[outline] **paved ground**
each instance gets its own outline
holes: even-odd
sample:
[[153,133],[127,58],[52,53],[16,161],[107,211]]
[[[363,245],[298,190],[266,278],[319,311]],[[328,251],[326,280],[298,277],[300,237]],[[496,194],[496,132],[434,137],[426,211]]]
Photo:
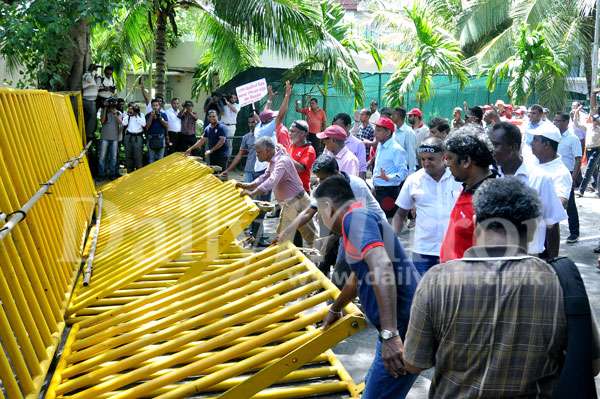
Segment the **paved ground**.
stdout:
[[[585,197],[577,200],[580,219],[580,239],[578,243],[571,245],[564,244],[568,233],[568,225],[566,221],[561,224],[561,244],[560,255],[569,257],[574,260],[579,268],[586,285],[591,304],[597,320],[600,320],[600,272],[596,268],[598,255],[594,254],[592,250],[597,246],[600,239],[600,199],[593,194],[587,192]],[[374,355],[374,347],[376,339],[376,330],[371,327],[342,342],[333,349],[335,353],[350,373],[356,382],[363,381]],[[417,399],[426,398],[433,372],[429,369],[419,377],[408,396],[409,399]],[[405,231],[400,237],[406,249],[411,250],[411,231]],[[277,219],[266,219],[265,228],[268,235],[272,237]],[[600,390],[600,378],[596,378],[596,384]]]

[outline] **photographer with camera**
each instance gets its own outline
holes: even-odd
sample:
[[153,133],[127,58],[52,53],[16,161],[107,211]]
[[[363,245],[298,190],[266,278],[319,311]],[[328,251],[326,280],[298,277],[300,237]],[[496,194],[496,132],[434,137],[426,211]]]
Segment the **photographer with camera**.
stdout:
[[238,114],[241,108],[238,102],[237,94],[228,94],[224,99],[223,115],[221,119],[221,123],[225,125],[227,137],[228,147],[228,158],[231,157],[233,138],[235,135],[237,119]]
[[127,112],[123,119],[123,126],[126,127],[124,141],[126,156],[126,162],[127,172],[130,173],[136,169],[140,169],[143,165],[143,146],[144,142],[143,137],[143,132],[146,125],[146,119],[141,113],[139,105],[135,104],[130,104]]
[[[99,178],[103,179],[107,178],[111,179],[117,177],[117,160],[119,132],[122,122],[122,115],[117,109],[117,99],[110,97],[104,101],[102,109],[101,120],[102,125],[98,164],[99,170]],[[106,158],[108,154],[108,166],[106,163]]]
[[151,163],[164,157],[167,133],[168,121],[168,117],[166,113],[161,111],[161,102],[157,99],[153,99],[151,102],[152,111],[146,115],[146,133],[148,149],[148,162]]
[[208,117],[209,111],[215,111],[217,114],[217,118],[220,119],[223,112],[223,105],[224,105],[221,93],[213,92],[210,97],[205,100],[204,107],[205,116],[204,121],[204,129],[209,125]]
[[83,107],[86,136],[87,141],[93,140],[97,125],[97,106],[96,102],[98,97],[98,86],[96,82],[97,76],[96,71],[101,66],[93,63],[89,65],[87,72],[83,74],[82,80],[83,100]]
[[184,104],[183,109],[177,116],[181,123],[181,132],[175,144],[175,151],[180,152],[184,152],[197,141],[196,136],[196,125],[198,118],[197,114],[193,110],[194,105],[192,101],[188,100]]
[[106,100],[113,97],[116,92],[116,88],[113,76],[114,69],[111,65],[104,67],[104,75],[96,78],[96,82],[98,86],[98,108],[102,108],[104,105]]

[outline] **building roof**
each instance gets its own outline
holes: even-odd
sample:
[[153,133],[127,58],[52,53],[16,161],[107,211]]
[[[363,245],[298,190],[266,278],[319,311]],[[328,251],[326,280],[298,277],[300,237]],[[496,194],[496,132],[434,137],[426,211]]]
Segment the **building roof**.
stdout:
[[339,2],[346,11],[357,11],[359,0],[338,0]]

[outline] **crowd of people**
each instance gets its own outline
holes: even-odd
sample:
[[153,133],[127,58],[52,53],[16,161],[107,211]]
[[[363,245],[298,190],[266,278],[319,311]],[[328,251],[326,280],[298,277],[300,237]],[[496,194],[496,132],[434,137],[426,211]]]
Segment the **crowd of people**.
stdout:
[[[600,114],[584,114],[582,104],[573,103],[570,112],[554,113],[537,104],[527,108],[498,101],[492,105],[456,107],[450,120],[436,115],[427,118],[422,109],[380,108],[376,100],[353,114],[339,113],[329,120],[316,98],[311,98],[307,107],[295,103],[298,119],[285,127],[293,85],[286,81],[280,109],[273,108],[276,94],[270,86],[263,109],[251,112],[244,124],[248,128],[234,157],[231,151],[240,109],[235,96],[210,96],[205,103],[204,133],[197,139],[196,126],[201,124],[190,100],[181,109],[177,97],[165,111],[163,98],[151,99],[141,84],[146,102],[145,117],[136,104],[129,104],[125,114],[110,94],[102,99],[99,93],[115,93],[106,67],[103,78],[84,76],[84,81],[96,82],[97,90],[84,85],[85,109],[95,116],[98,108],[102,125],[99,158],[99,175],[112,176],[120,131],[124,133],[128,171],[142,166],[142,147],[147,144],[149,163],[173,150],[189,155],[203,148],[207,163],[219,166],[224,180],[244,161],[243,180],[236,183],[243,193],[259,201],[275,201],[280,208],[276,239],[269,243],[261,230],[265,216],[262,212],[249,230],[259,246],[293,239],[308,249],[318,245],[322,255],[319,268],[342,289],[324,321],[324,329],[343,316],[344,306],[358,295],[361,307],[379,335],[363,398],[404,398],[421,371],[435,366],[435,374],[430,390],[430,397],[563,397],[556,392],[566,392],[575,397],[595,397],[593,377],[600,369],[600,343],[581,277],[572,261],[559,258],[560,221],[569,220],[568,245],[578,241],[580,232],[576,200],[591,188],[600,196],[597,179],[600,162]],[[406,230],[413,230],[410,257],[398,237]]]
[[[183,152],[187,154],[208,144],[208,148],[205,154],[212,164],[225,168],[233,147],[232,142],[236,130],[237,118],[240,108],[235,94],[221,95],[214,93],[205,100],[203,120],[194,110],[194,104],[190,99],[183,102],[177,97],[171,98],[169,105],[165,105],[165,99],[159,95],[152,98],[145,87],[142,78],[138,81],[145,105],[143,108],[135,102],[126,103],[124,99],[117,97],[113,66],[104,67],[101,75],[96,74],[101,65],[91,64],[82,78],[84,122],[87,140],[97,142],[96,162],[97,166],[96,178],[100,181],[119,177],[119,148],[123,146],[124,161],[127,172],[131,172],[174,152]],[[203,131],[199,140],[197,135],[198,127]],[[96,141],[96,134],[100,120],[99,136]]]
[[[420,371],[435,367],[430,397],[509,397],[535,395],[549,397],[566,389],[575,396],[587,397],[595,391],[593,377],[600,369],[600,345],[588,302],[577,268],[570,260],[558,258],[560,243],[560,222],[569,219],[569,244],[580,238],[575,196],[584,194],[590,181],[597,176],[600,132],[600,117],[583,115],[581,104],[574,103],[570,113],[557,112],[552,120],[548,110],[536,104],[524,111],[499,101],[493,105],[456,108],[452,120],[433,116],[427,124],[422,109],[378,108],[376,101],[353,115],[338,113],[327,127],[325,114],[313,98],[308,108],[295,107],[304,118],[292,122],[289,131],[281,124],[288,109],[291,86],[287,81],[283,102],[278,112],[272,110],[272,91],[263,112],[248,119],[250,130],[233,162],[222,172],[225,177],[246,156],[245,181],[237,184],[247,196],[269,198],[270,192],[282,208],[275,242],[290,240],[299,232],[305,247],[314,247],[317,237],[328,237],[320,248],[323,255],[319,268],[343,290],[324,321],[325,329],[343,315],[343,306],[358,295],[363,311],[379,332],[374,361],[366,378],[365,398],[405,398]],[[578,305],[588,324],[572,329],[573,281],[579,282]],[[410,257],[404,250],[398,236],[407,228],[414,228]],[[582,155],[585,150],[588,164],[582,177]]]

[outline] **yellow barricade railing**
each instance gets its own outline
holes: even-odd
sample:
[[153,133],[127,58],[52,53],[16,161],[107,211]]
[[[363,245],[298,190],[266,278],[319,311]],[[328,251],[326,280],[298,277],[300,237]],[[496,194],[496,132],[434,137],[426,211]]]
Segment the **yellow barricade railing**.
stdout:
[[179,154],[174,154],[103,188],[103,211],[90,285],[85,287],[81,280],[75,291],[67,313],[78,318],[100,313],[117,304],[126,302],[140,294],[148,294],[176,282],[175,275],[159,273],[186,252],[202,252],[204,256],[217,257],[258,214],[258,209],[249,198],[240,196],[240,190],[230,183],[224,183],[210,173],[211,169]]
[[[0,89],[0,213],[0,230],[4,230],[0,243],[0,339],[0,380],[5,393],[11,398],[35,397],[39,391],[64,327],[63,316],[81,258],[83,240],[94,208],[95,190],[85,156],[79,161],[68,162],[80,156],[83,146],[70,101],[67,97],[42,91]],[[62,167],[63,171],[55,181],[49,181]]]
[[[326,332],[313,326],[327,314],[327,303],[338,295],[340,291],[291,243],[272,247],[235,262],[208,269],[177,284],[104,313],[84,319],[73,326],[46,397],[99,398],[130,398],[149,397],[172,398],[204,394],[222,398],[277,397],[300,397],[344,391],[358,398],[358,389],[328,349],[365,326],[361,312],[353,305],[346,306],[346,315]],[[285,384],[307,379],[325,379],[301,387]],[[312,363],[313,367],[301,368]]]

